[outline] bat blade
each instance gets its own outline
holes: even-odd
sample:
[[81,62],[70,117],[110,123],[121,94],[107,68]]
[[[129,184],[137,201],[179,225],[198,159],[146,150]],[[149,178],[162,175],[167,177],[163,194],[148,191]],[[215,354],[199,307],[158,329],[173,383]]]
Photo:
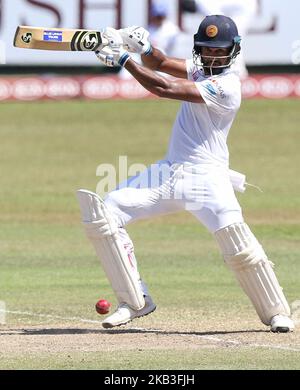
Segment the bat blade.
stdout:
[[13,44],[16,47],[20,48],[46,50],[69,51],[92,51],[101,50],[102,47],[108,44],[108,41],[102,36],[102,32],[94,30],[73,29],[61,28],[33,27],[34,26],[17,26]]

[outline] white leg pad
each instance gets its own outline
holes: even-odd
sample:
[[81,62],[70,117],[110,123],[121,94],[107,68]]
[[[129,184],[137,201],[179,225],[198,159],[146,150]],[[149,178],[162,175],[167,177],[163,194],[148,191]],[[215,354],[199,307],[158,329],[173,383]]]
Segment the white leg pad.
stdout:
[[87,236],[94,246],[97,254],[101,261],[102,265],[107,277],[110,282],[119,302],[126,303],[134,309],[139,310],[143,308],[145,304],[144,296],[141,287],[139,275],[135,264],[132,264],[119,236],[117,223],[101,198],[95,193],[85,190],[78,190],[77,194],[81,210],[83,222]]
[[270,325],[272,317],[278,314],[290,316],[290,309],[286,299],[276,277],[272,267],[273,264],[269,261],[263,249],[249,228],[245,223],[236,223],[218,231],[214,234],[221,249],[225,261],[229,267],[234,273],[241,286],[251,301],[255,308],[257,313],[264,324]]

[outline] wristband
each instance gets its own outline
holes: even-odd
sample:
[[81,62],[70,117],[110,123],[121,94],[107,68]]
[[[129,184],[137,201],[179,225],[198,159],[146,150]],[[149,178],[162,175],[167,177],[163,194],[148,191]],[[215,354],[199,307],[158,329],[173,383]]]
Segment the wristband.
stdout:
[[143,54],[146,56],[151,55],[153,53],[153,49],[151,43],[149,47]]
[[119,59],[118,64],[119,62],[119,65],[123,67],[129,59],[130,57],[129,53],[125,51],[121,56]]

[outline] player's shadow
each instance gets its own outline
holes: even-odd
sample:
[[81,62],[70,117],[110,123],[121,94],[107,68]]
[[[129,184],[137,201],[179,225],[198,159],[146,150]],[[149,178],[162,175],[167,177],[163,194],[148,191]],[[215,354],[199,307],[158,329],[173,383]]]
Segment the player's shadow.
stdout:
[[221,335],[242,334],[265,333],[270,331],[268,330],[259,329],[237,330],[232,330],[224,331],[226,330],[204,331],[174,331],[151,329],[132,329],[128,328],[122,329],[114,329],[110,330],[100,329],[78,328],[42,328],[38,329],[28,329],[8,330],[2,333],[0,330],[0,334],[11,335],[68,335],[91,334],[121,334],[149,334],[164,335],[171,336],[169,335],[194,336],[216,336]]
[[163,330],[131,329],[117,329],[112,330],[105,330],[101,333],[112,334],[124,334],[128,333],[133,334],[159,334],[166,335],[199,336],[211,336],[224,335],[237,334],[264,333],[269,331],[267,330],[258,329],[238,330],[230,330],[226,331],[222,330],[208,331],[171,331]]

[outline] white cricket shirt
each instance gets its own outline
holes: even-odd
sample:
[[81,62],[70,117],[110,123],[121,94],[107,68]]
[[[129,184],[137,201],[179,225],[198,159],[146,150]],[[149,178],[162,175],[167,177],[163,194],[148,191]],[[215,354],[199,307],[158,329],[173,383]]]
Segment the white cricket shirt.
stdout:
[[183,102],[176,118],[173,128],[166,159],[172,163],[184,163],[188,162],[194,164],[212,163],[214,162],[229,165],[229,154],[226,141],[230,128],[241,103],[241,84],[237,73],[229,68],[219,75],[213,76],[207,76],[193,64],[193,59],[186,60],[188,79],[194,81],[197,88],[205,103],[199,103]]

